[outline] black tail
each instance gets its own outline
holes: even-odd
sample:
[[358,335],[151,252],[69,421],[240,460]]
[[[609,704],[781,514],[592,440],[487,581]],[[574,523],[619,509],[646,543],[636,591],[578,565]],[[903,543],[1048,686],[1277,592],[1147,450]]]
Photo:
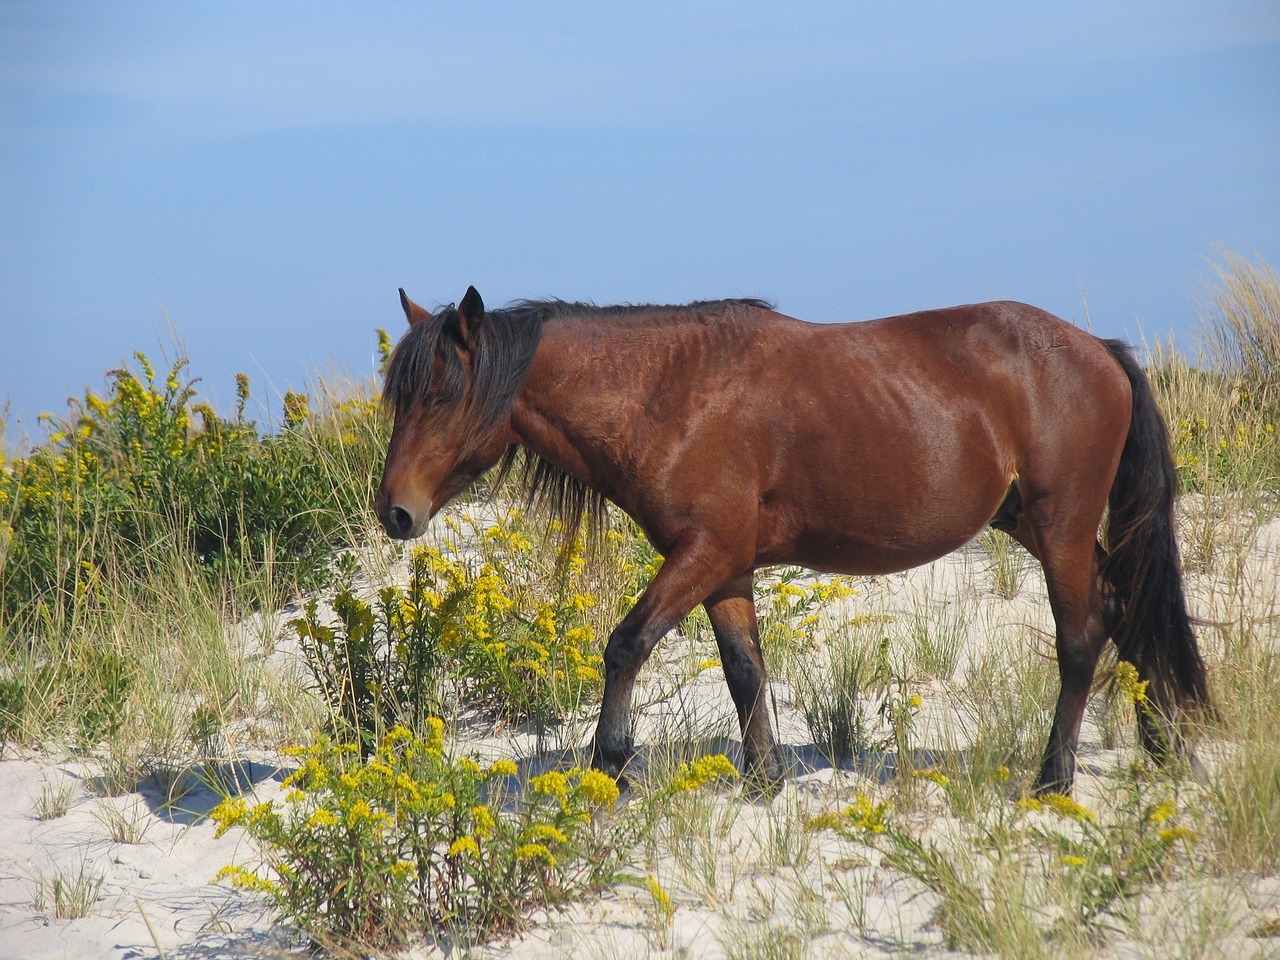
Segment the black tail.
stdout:
[[1142,679],[1149,680],[1148,697],[1158,713],[1168,722],[1189,708],[1210,712],[1206,675],[1187,610],[1173,516],[1177,477],[1167,428],[1153,396],[1150,384],[1127,343],[1108,339],[1104,343],[1123,368],[1131,384],[1133,400],[1131,423],[1110,497],[1106,538],[1107,556],[1101,572],[1120,606],[1119,624],[1113,636],[1120,659],[1133,663]]

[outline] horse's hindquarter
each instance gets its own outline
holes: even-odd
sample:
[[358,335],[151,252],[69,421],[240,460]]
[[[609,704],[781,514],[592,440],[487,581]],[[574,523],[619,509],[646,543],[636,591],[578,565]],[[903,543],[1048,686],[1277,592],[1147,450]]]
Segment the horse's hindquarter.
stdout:
[[759,365],[757,387],[738,396],[740,430],[747,436],[764,435],[768,443],[756,442],[758,497],[755,545],[758,563],[793,562],[833,572],[880,573],[915,566],[950,552],[974,537],[998,510],[1014,477],[1042,452],[1045,421],[1086,415],[1095,390],[1087,362],[1077,371],[1078,353],[1106,366],[1110,360],[1094,338],[1035,309],[1018,304],[988,304],[852,324],[782,326],[772,362]]

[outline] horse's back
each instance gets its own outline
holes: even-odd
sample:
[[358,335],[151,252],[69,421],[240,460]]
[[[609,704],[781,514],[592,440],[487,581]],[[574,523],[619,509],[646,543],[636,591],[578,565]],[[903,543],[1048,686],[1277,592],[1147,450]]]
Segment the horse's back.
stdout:
[[823,569],[875,572],[915,565],[955,549],[974,536],[998,509],[1015,479],[1073,471],[1082,457],[1114,469],[1127,427],[1127,380],[1100,340],[1044,311],[1021,303],[998,302],[935,310],[846,324],[812,324],[779,315],[756,317],[747,355],[734,361],[745,375],[722,398],[724,431],[709,441],[740,467],[729,483],[739,483],[758,500],[757,552],[763,562],[800,562]]

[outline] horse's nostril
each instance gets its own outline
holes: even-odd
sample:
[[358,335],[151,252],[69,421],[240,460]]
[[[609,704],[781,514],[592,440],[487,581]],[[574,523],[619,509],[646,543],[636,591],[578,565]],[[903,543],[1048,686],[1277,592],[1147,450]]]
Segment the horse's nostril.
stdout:
[[400,538],[407,538],[413,527],[413,519],[411,514],[403,508],[398,506],[392,506],[388,512],[387,517],[387,524],[388,532],[393,536]]

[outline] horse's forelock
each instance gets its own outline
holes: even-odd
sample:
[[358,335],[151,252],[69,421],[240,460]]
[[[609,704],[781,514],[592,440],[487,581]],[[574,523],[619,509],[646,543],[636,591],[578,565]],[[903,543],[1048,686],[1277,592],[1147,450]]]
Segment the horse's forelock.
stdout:
[[389,415],[399,415],[414,409],[452,416],[464,409],[469,421],[466,447],[471,448],[484,442],[508,414],[528,371],[541,334],[542,319],[519,311],[496,311],[486,314],[476,331],[465,361],[457,335],[457,309],[450,305],[429,319],[410,328],[395,347],[384,375],[382,402]]
[[456,380],[446,372],[444,377],[437,376],[437,357],[443,361],[442,370],[448,366],[448,355],[441,350],[444,331],[441,314],[409,328],[394,348],[384,374],[382,404],[389,415],[417,407],[430,407],[442,401],[448,403],[450,398],[437,396],[449,381]]

